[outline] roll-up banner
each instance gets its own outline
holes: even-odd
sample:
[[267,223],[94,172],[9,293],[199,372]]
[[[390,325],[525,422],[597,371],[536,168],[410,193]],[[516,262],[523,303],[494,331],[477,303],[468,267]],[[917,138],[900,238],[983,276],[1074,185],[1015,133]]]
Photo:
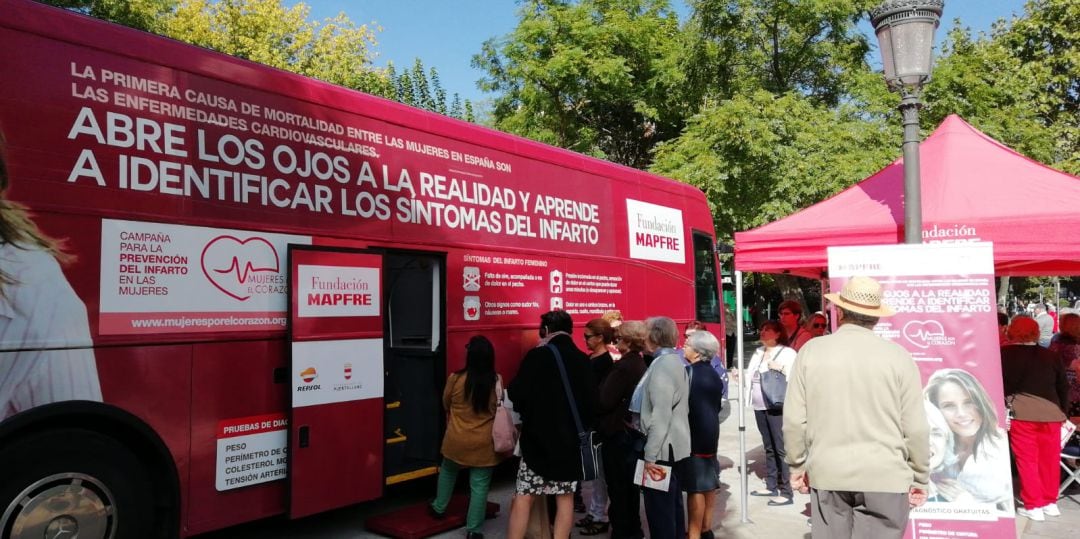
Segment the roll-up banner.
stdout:
[[828,249],[830,288],[838,292],[849,277],[862,275],[875,278],[883,285],[885,302],[896,310],[896,315],[880,320],[874,332],[905,347],[919,366],[924,386],[925,407],[930,427],[931,470],[929,502],[911,512],[906,538],[913,539],[959,537],[996,539],[1016,537],[1008,438],[1004,429],[1005,411],[996,315],[992,243],[973,243],[837,247]]

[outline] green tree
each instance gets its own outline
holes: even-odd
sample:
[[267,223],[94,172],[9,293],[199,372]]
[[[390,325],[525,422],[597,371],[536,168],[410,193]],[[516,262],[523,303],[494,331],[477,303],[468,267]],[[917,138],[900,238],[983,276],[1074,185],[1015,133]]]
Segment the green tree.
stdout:
[[737,94],[763,89],[776,94],[798,92],[818,102],[833,106],[847,97],[859,74],[867,71],[865,60],[869,47],[866,36],[855,26],[869,8],[881,0],[691,0],[693,13],[687,26],[684,66],[693,90],[714,98],[725,99]]
[[799,93],[791,92],[778,96],[763,89],[708,107],[690,120],[682,136],[659,147],[651,171],[681,180],[702,189],[709,201],[719,238],[730,240],[736,231],[746,230],[778,219],[830,196],[875,172],[895,158],[899,129],[881,117],[867,117],[864,112],[854,106],[826,107]]
[[392,64],[388,67],[391,90],[387,95],[391,98],[408,105],[471,122],[475,121],[471,114],[471,106],[467,100],[463,102],[456,92],[453,97],[454,101],[449,107],[447,103],[447,91],[442,85],[437,70],[433,67],[426,70],[421,59],[416,58],[412,67],[398,75]]
[[678,65],[680,23],[666,0],[526,0],[519,9],[519,25],[506,37],[485,41],[480,54],[474,56],[473,64],[487,74],[479,83],[483,90],[496,93],[491,114],[495,127],[541,141],[642,169],[647,166],[655,143],[676,137],[692,107],[681,98],[684,79]]
[[320,22],[310,20],[310,8],[301,2],[290,8],[281,0],[180,0],[173,15],[164,21],[164,33],[171,37],[231,55],[316,78],[346,87],[383,95],[389,93],[390,87],[384,70],[373,67],[374,48],[377,44],[374,31],[366,25],[357,25],[342,13]]
[[924,129],[932,129],[950,114],[957,114],[984,132],[1026,155],[1043,162],[1053,162],[1054,146],[1051,132],[1035,105],[1042,96],[1037,82],[1041,68],[1036,65],[1023,63],[1001,41],[984,36],[980,39],[973,39],[968,29],[957,26],[947,37],[942,46],[942,55],[935,65],[932,78],[925,91],[924,100],[927,104],[921,119]]
[[130,27],[157,33],[161,33],[161,24],[172,12],[178,0],[42,0],[43,3],[80,12],[98,18],[112,21]]

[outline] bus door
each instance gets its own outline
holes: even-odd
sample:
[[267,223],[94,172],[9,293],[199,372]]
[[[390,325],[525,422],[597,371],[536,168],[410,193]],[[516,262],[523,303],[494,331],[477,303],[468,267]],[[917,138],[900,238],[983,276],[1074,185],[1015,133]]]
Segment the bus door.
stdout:
[[445,257],[438,254],[396,251],[384,252],[386,307],[384,331],[387,345],[385,399],[386,404],[385,439],[385,475],[387,485],[437,473],[444,420],[441,398],[446,376],[444,337]]
[[292,519],[378,497],[382,494],[384,353],[383,322],[382,255],[362,251],[289,245],[289,338],[291,369],[291,415],[289,423],[289,514]]

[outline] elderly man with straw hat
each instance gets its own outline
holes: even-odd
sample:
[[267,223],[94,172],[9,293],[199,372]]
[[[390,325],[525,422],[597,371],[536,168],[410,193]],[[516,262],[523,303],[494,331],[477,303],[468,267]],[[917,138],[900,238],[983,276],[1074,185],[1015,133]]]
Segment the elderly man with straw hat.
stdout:
[[881,317],[891,316],[895,312],[881,301],[883,287],[872,278],[855,276],[846,283],[839,294],[825,294],[837,308],[840,326],[834,334],[812,339],[800,350],[790,377],[784,408],[784,435],[793,488],[811,494],[813,538],[903,538],[910,509],[926,501],[929,468],[928,422],[925,414],[920,373],[910,354],[897,344],[877,336],[872,329]]

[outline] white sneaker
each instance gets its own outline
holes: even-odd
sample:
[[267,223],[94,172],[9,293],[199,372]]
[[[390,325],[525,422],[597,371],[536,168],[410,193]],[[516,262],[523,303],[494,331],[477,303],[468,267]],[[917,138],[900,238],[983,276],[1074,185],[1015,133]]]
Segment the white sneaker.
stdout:
[[1037,508],[1029,510],[1022,508],[1018,508],[1016,512],[1018,516],[1023,516],[1033,521],[1045,521],[1045,518],[1043,508]]
[[1061,512],[1056,503],[1053,503],[1048,505],[1041,508],[1044,515],[1053,517],[1057,517],[1061,516]]

